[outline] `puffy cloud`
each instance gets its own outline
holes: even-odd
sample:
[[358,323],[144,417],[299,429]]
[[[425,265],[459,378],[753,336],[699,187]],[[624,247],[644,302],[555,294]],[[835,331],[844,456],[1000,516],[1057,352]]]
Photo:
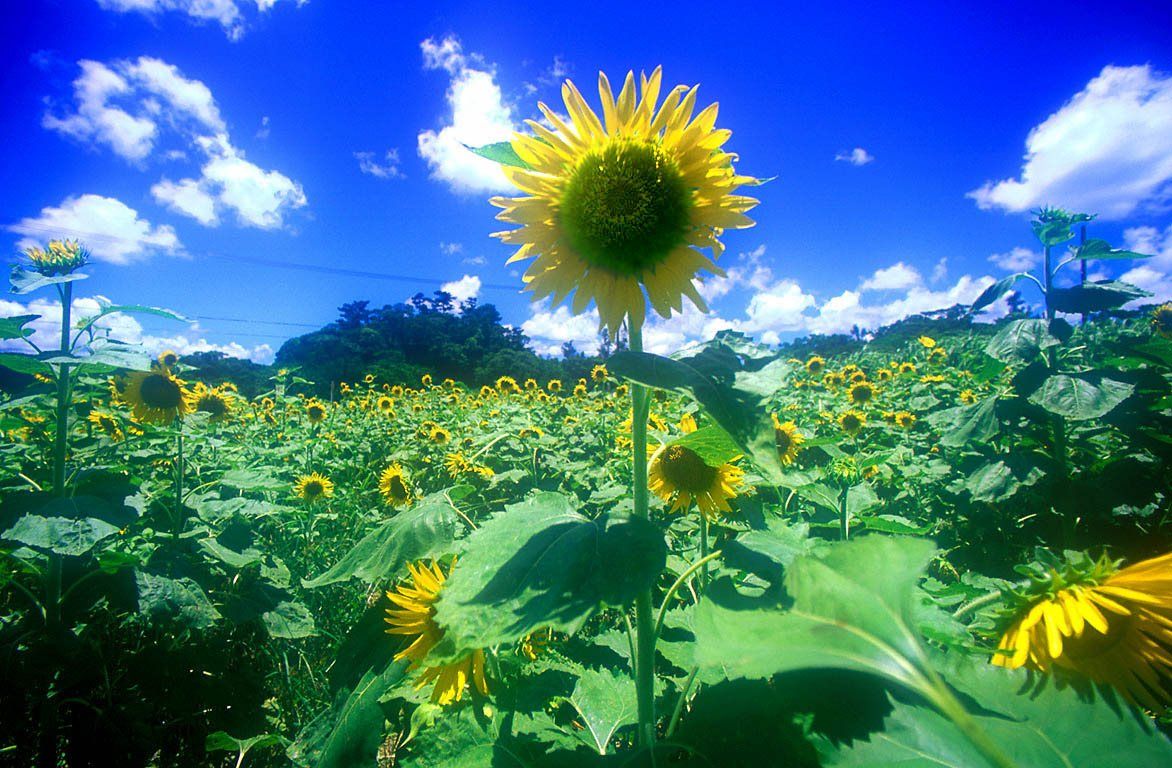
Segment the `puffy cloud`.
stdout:
[[592,308],[585,312],[577,315],[572,315],[568,307],[561,305],[551,311],[548,302],[541,302],[533,305],[531,317],[521,325],[521,330],[530,338],[530,346],[541,355],[555,355],[559,353],[564,342],[572,342],[578,350],[592,355],[599,349],[599,318],[596,310]]
[[[254,0],[254,4],[241,0],[98,0],[99,6],[106,10],[122,13],[138,12],[145,15],[154,16],[167,12],[176,12],[187,16],[197,23],[210,22],[219,23],[230,40],[238,40],[243,36],[245,29],[245,22],[242,8],[255,4],[258,12],[267,12],[280,0]],[[295,0],[298,8],[309,0]]]
[[[198,333],[204,333],[197,324],[188,329],[193,333],[159,336],[146,333],[137,319],[128,314],[114,313],[102,318],[95,326],[99,336],[107,337],[131,344],[141,344],[148,353],[156,354],[168,348],[182,355],[207,351],[218,351],[232,357],[251,360],[258,363],[272,363],[273,351],[269,344],[247,347],[234,341],[223,344],[212,343]],[[43,349],[56,348],[59,342],[61,318],[60,303],[48,299],[36,298],[25,304],[16,301],[0,300],[0,317],[34,314],[41,316],[25,326],[33,331],[30,339]],[[96,297],[75,298],[71,306],[71,317],[73,321],[98,314],[101,308]],[[0,350],[25,352],[30,349],[22,340],[0,340]]]
[[512,108],[504,102],[502,92],[491,70],[477,68],[479,58],[465,55],[458,40],[453,37],[447,37],[438,43],[430,38],[421,43],[425,69],[442,69],[450,75],[450,86],[445,96],[452,113],[440,130],[425,129],[417,135],[418,153],[428,162],[432,178],[445,182],[454,190],[463,193],[512,190],[498,164],[474,154],[467,149],[510,139],[515,129]]
[[38,217],[27,217],[7,228],[26,237],[18,245],[23,248],[55,238],[62,237],[80,239],[90,251],[94,259],[116,264],[126,264],[154,252],[181,253],[181,244],[173,229],[166,225],[153,226],[149,221],[138,217],[138,212],[116,199],[93,194],[65,198],[61,205],[42,208]]
[[75,110],[60,117],[47,112],[43,121],[46,128],[107,147],[128,160],[145,161],[163,138],[178,139],[184,147],[167,149],[161,153],[168,160],[187,160],[187,149],[196,149],[204,158],[199,178],[162,179],[150,189],[157,202],[206,226],[218,226],[223,211],[233,211],[241,225],[269,228],[282,226],[286,211],[304,206],[307,200],[300,185],[278,170],[265,170],[245,158],[243,151],[233,145],[211,90],[201,81],[186,78],[177,67],[144,55],[135,61],[122,60],[107,64],[91,61],[80,61],[81,74],[74,83]]
[[450,294],[459,302],[463,302],[477,297],[481,287],[481,280],[478,276],[474,276],[465,274],[460,279],[442,284],[440,289]]
[[367,151],[353,153],[355,157],[359,162],[359,168],[362,173],[385,179],[394,178],[404,178],[405,176],[399,168],[400,162],[399,154],[397,149],[392,149],[385,152],[381,164],[376,158],[376,153]]
[[1157,301],[1172,301],[1172,224],[1162,231],[1154,227],[1148,226],[1129,228],[1124,231],[1124,241],[1125,247],[1138,253],[1151,254],[1152,258],[1134,263],[1118,278],[1153,293],[1153,297],[1138,300],[1131,305],[1141,305]]
[[1027,248],[1021,247],[1015,247],[1010,251],[1002,253],[996,253],[989,256],[988,260],[1003,270],[1018,272],[1030,270],[1039,264],[1042,259],[1042,255]]
[[1172,178],[1172,76],[1153,70],[1149,65],[1125,67],[1109,65],[1059,110],[1031,130],[1027,138],[1025,159],[1020,178],[988,183],[968,194],[983,209],[1000,208],[1013,213],[1048,204],[1097,214],[1106,219],[1124,219],[1142,206],[1161,208],[1168,200]]
[[875,157],[862,147],[856,147],[848,152],[841,152],[836,154],[835,159],[837,161],[847,162],[855,166],[863,166],[873,161]]
[[848,290],[826,301],[819,307],[816,315],[809,318],[805,328],[811,332],[824,334],[848,332],[855,326],[873,330],[914,314],[946,308],[954,305],[971,303],[983,290],[994,282],[993,277],[983,276],[975,279],[965,274],[954,284],[947,289],[936,291],[920,285],[909,288],[906,293],[888,302],[869,304],[863,301],[863,292]]
[[860,286],[860,291],[882,291],[903,290],[919,285],[923,282],[922,275],[914,268],[901,261],[889,267],[876,270],[872,276],[864,281]]
[[440,251],[447,255],[453,255],[463,251],[463,244],[456,242],[449,242],[441,241],[439,244]]

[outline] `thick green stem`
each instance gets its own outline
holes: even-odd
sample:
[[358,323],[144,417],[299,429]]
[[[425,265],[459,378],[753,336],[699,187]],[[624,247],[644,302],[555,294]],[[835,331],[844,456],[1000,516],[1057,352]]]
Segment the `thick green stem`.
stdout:
[[953,722],[969,741],[990,763],[998,768],[1020,768],[1017,763],[1008,757],[981,726],[976,722],[964,707],[938,678],[933,686],[934,694],[931,698],[932,702],[943,715]]
[[844,541],[849,539],[849,514],[847,505],[849,488],[845,487],[840,491],[839,502],[840,532],[840,539]]
[[[656,741],[655,719],[654,681],[655,637],[651,588],[638,594],[635,601],[636,656],[634,660],[637,701],[639,744],[650,749]],[[645,386],[633,382],[631,389],[632,401],[632,477],[635,517],[649,518],[648,490],[647,423],[649,408],[649,395]],[[641,327],[632,325],[629,330],[630,349],[635,352],[642,352]]]
[[700,561],[702,565],[700,576],[700,587],[702,592],[706,589],[708,582],[708,558],[709,552],[708,529],[708,519],[702,512],[700,515]]

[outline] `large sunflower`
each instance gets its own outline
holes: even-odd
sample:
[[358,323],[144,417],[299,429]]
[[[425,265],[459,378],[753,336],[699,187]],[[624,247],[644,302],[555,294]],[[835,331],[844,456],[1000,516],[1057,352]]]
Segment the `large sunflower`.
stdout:
[[649,77],[641,76],[638,99],[634,74],[629,72],[616,100],[605,74],[598,75],[602,120],[568,79],[561,88],[569,123],[542,102],[538,105],[551,127],[529,120],[532,136],[517,134],[511,142],[517,156],[530,167],[502,166],[507,177],[528,197],[494,197],[490,202],[503,209],[497,218],[522,227],[497,234],[504,242],[520,246],[509,262],[534,258],[523,278],[535,301],[552,295],[555,304],[573,294],[573,312],[582,312],[592,300],[597,305],[602,325],[615,332],[628,314],[633,328],[642,326],[647,299],[662,317],[681,311],[684,294],[701,310],[707,309],[693,282],[700,270],[722,275],[722,271],[696,248],[710,248],[715,258],[724,250],[718,238],[724,230],[753,226],[746,214],[759,201],[734,193],[739,186],[759,183],[755,178],[737,175],[732,166],[736,156],[721,150],[732,132],[715,128],[717,105],[712,104],[694,116],[698,87],[675,86],[659,104],[662,74],[659,67]]
[[176,418],[181,418],[191,412],[190,393],[184,388],[185,382],[172,375],[166,367],[157,366],[148,371],[134,371],[127,376],[124,387],[118,390],[118,397],[130,407],[136,421],[159,424],[169,424]]
[[991,660],[995,665],[1016,668],[1026,665],[1047,672],[1055,666],[1074,671],[1096,681],[1113,685],[1131,700],[1155,710],[1162,710],[1172,702],[1172,552],[1119,570],[1115,562],[1103,559],[1080,568],[1051,569],[1035,582],[1034,596],[1025,600]]
[[744,471],[730,461],[717,467],[711,467],[697,454],[689,448],[679,445],[668,445],[660,451],[651,464],[648,475],[648,484],[651,491],[670,504],[672,512],[689,507],[694,500],[702,514],[711,519],[716,517],[719,512],[728,513],[732,511],[728,501],[736,496],[743,479]]
[[222,422],[230,417],[233,406],[233,402],[231,397],[223,387],[211,388],[207,386],[201,382],[196,385],[191,394],[190,399],[193,411],[207,413],[209,422]]
[[402,506],[410,501],[412,497],[412,490],[402,467],[398,462],[394,462],[381,473],[379,481],[379,489],[385,501],[390,505],[394,507]]
[[[443,636],[443,631],[434,620],[434,604],[446,580],[446,576],[439,563],[426,564],[419,562],[407,565],[411,576],[411,585],[401,584],[386,593],[388,599],[398,607],[387,609],[388,634],[413,637],[412,643],[394,655],[394,660],[408,659],[412,670],[420,668],[430,651]],[[434,681],[431,702],[443,705],[462,699],[468,681],[481,693],[487,696],[488,690],[484,672],[485,657],[483,651],[477,650],[457,662],[426,667],[416,683],[417,690]]]

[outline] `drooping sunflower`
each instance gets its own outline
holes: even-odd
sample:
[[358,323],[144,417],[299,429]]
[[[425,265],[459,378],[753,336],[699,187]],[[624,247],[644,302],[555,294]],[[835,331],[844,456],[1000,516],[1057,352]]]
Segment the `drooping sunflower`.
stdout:
[[379,481],[379,490],[385,501],[392,507],[397,507],[409,503],[412,498],[411,487],[402,467],[398,462],[394,462],[381,473]]
[[431,387],[433,383],[433,378],[431,374],[424,374],[421,378],[421,383],[423,387]]
[[649,467],[648,484],[651,491],[672,505],[670,511],[685,510],[694,502],[705,517],[712,519],[719,513],[731,513],[728,501],[737,496],[743,480],[744,471],[734,463],[737,459],[712,468],[697,454],[689,448],[678,445],[668,445],[659,452]]
[[866,418],[864,414],[856,410],[852,409],[845,412],[838,417],[838,424],[843,431],[850,435],[855,435],[866,425]]
[[221,388],[210,388],[201,382],[196,385],[191,394],[191,400],[194,412],[208,413],[208,421],[216,423],[224,421],[231,415],[233,405],[232,398]]
[[779,461],[784,466],[791,464],[796,458],[805,439],[793,421],[782,423],[776,414],[771,414],[775,433],[775,440]]
[[120,442],[126,437],[118,420],[111,414],[101,410],[95,409],[87,415],[87,421],[92,425],[112,439],[115,442]]
[[662,72],[658,67],[649,77],[641,76],[638,99],[634,74],[630,71],[616,100],[605,74],[598,75],[603,117],[601,121],[570,80],[561,88],[570,123],[544,104],[538,103],[551,128],[532,120],[526,122],[535,135],[516,135],[511,143],[517,156],[530,167],[501,166],[507,177],[528,197],[493,197],[491,202],[502,209],[499,220],[522,225],[519,229],[496,234],[502,241],[520,246],[510,261],[534,259],[523,277],[535,301],[551,295],[556,305],[573,293],[573,313],[581,313],[593,300],[599,311],[601,325],[615,332],[627,315],[633,328],[642,326],[647,299],[663,318],[680,311],[685,294],[701,311],[707,309],[693,282],[701,270],[723,275],[715,263],[696,249],[709,247],[716,258],[724,249],[718,238],[724,230],[753,226],[745,212],[757,205],[757,199],[734,194],[738,187],[758,183],[754,178],[737,175],[732,166],[736,156],[721,150],[732,132],[715,128],[717,105],[713,104],[694,115],[698,87],[675,86],[659,104]]
[[334,483],[327,477],[317,472],[313,472],[298,479],[294,486],[294,493],[305,501],[312,502],[324,498],[332,497],[334,492]]
[[127,377],[124,385],[118,392],[119,398],[130,407],[136,421],[159,424],[170,424],[175,418],[181,418],[191,412],[190,394],[185,388],[185,382],[172,375],[168,369],[161,366],[156,366],[149,371],[133,371]]
[[[423,561],[408,565],[412,584],[400,584],[392,591],[387,591],[386,596],[396,607],[387,609],[387,634],[413,637],[412,641],[394,656],[395,660],[409,659],[411,671],[420,668],[431,650],[442,638],[444,633],[434,619],[434,605],[447,578],[438,561],[427,565]],[[483,651],[477,650],[455,662],[426,667],[415,684],[416,690],[434,682],[430,701],[442,706],[462,699],[469,682],[483,695],[489,694],[484,671],[485,659]],[[448,574],[457,562],[453,559]]]
[[1152,314],[1151,322],[1153,330],[1161,336],[1165,338],[1172,338],[1172,303],[1165,303],[1158,307]]
[[870,383],[864,382],[855,383],[849,390],[849,396],[852,403],[862,406],[868,404],[874,399],[876,392],[875,388]]
[[1172,703],[1172,552],[1119,569],[1119,562],[1103,558],[1093,562],[1084,555],[1075,555],[1066,564],[1043,569],[1035,565],[1028,593],[1018,595],[1019,605],[991,663],[1013,669],[1026,665],[1045,672],[1057,667],[1073,671],[1098,682],[1110,684],[1132,701],[1159,712]]

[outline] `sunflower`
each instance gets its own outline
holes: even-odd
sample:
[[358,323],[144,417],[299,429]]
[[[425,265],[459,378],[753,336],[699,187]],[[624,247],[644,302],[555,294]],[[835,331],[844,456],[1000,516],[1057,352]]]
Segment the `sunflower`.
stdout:
[[851,435],[857,434],[866,424],[866,418],[864,414],[856,410],[851,409],[839,416],[838,423],[841,429],[845,432]]
[[775,433],[775,440],[779,461],[784,466],[791,464],[796,458],[805,439],[792,420],[782,424],[776,414],[771,414]]
[[939,365],[947,361],[948,357],[947,351],[942,347],[935,347],[930,352],[928,356],[929,362]]
[[890,381],[893,376],[892,370],[884,368],[877,371],[876,376],[877,380],[882,383]]
[[[443,636],[444,632],[434,620],[434,604],[447,578],[439,563],[426,564],[421,561],[407,566],[411,576],[411,585],[401,584],[385,595],[396,607],[387,609],[387,634],[414,637],[408,646],[395,654],[394,661],[409,659],[411,671],[421,667],[428,654]],[[431,699],[433,703],[444,705],[461,700],[470,681],[481,694],[488,695],[488,689],[484,671],[485,657],[483,651],[477,650],[457,661],[425,668],[414,686],[419,689],[434,681]],[[448,574],[457,562],[454,558]]]
[[540,439],[544,433],[539,427],[533,426],[528,426],[521,429],[518,434],[518,437],[522,439],[532,438],[536,438]]
[[563,386],[562,381],[558,379],[552,379],[547,382],[546,389],[551,393],[557,393],[561,391]]
[[519,385],[513,377],[509,376],[501,376],[496,380],[495,385],[496,389],[503,393],[518,393],[521,391]]
[[717,467],[711,467],[697,454],[689,448],[678,445],[668,445],[659,452],[651,464],[648,475],[649,489],[665,501],[672,504],[671,511],[686,509],[695,501],[701,512],[707,518],[715,518],[718,512],[728,513],[732,511],[727,501],[736,497],[745,472],[730,461]]
[[332,497],[335,485],[328,477],[316,472],[298,478],[294,486],[294,493],[299,496],[305,501],[312,502],[324,498]]
[[390,392],[393,397],[402,397],[405,391],[402,385],[395,384],[391,387]]
[[845,376],[840,372],[829,372],[823,375],[823,385],[828,388],[833,388],[845,384]]
[[379,481],[379,489],[385,501],[392,507],[397,507],[409,503],[412,497],[412,493],[409,482],[402,467],[398,462],[394,462],[381,473]]
[[1165,338],[1172,338],[1172,303],[1165,303],[1157,308],[1152,314],[1151,323],[1153,330],[1161,336]]
[[421,383],[423,387],[428,387],[432,386],[433,378],[431,374],[424,374],[421,378]]
[[597,383],[600,383],[604,381],[608,378],[609,374],[607,367],[603,364],[599,364],[592,367],[590,375],[592,380]]
[[936,347],[937,343],[934,339],[925,335],[921,335],[917,340],[924,348],[929,349]]
[[815,376],[820,375],[823,371],[825,367],[825,360],[820,356],[815,355],[810,357],[805,364],[805,369],[808,374]]
[[898,367],[898,374],[914,374],[916,371],[916,367],[914,363],[910,362],[901,362]]
[[201,382],[196,385],[191,394],[190,399],[194,412],[207,413],[209,422],[222,422],[230,416],[233,405],[231,396],[226,393],[223,388],[209,388]]
[[867,381],[867,375],[864,371],[856,370],[849,374],[849,378],[848,380],[852,383],[859,383]]
[[375,383],[375,376],[369,373],[364,376],[363,381],[368,385]]
[[161,424],[169,424],[176,418],[181,418],[191,412],[190,394],[184,387],[185,382],[172,375],[168,369],[156,365],[151,371],[134,371],[127,376],[124,386],[118,390],[119,398],[131,408],[135,419],[142,422]]
[[174,351],[169,349],[162,352],[156,357],[159,364],[167,368],[172,368],[179,362],[179,355]]
[[446,429],[437,425],[431,428],[428,434],[428,439],[433,443],[441,445],[448,443],[451,438],[451,433]]
[[24,254],[30,260],[33,270],[46,276],[66,275],[83,266],[88,262],[90,254],[88,250],[81,245],[78,240],[50,240],[45,249],[30,247],[25,249]]
[[392,412],[394,407],[394,401],[390,396],[384,395],[379,397],[376,403],[377,410],[384,414],[388,414]]
[[913,413],[906,411],[900,411],[894,414],[893,420],[896,425],[904,429],[910,429],[915,425],[917,418]]
[[328,413],[327,405],[316,398],[312,398],[306,403],[305,410],[308,421],[312,424],[317,424],[325,420]]
[[87,417],[88,422],[116,442],[122,441],[125,437],[124,433],[119,422],[113,415],[103,411],[96,409],[90,412]]
[[691,413],[686,413],[681,418],[678,425],[682,433],[688,434],[697,431],[698,427],[697,423],[694,417]]
[[580,383],[575,386],[573,391],[573,395],[578,398],[582,398],[586,396],[588,391],[585,384]]
[[865,382],[858,382],[853,385],[849,391],[850,400],[857,405],[865,405],[873,400],[876,392],[874,387],[870,384]]
[[960,391],[959,398],[962,403],[966,405],[971,405],[977,402],[977,396],[971,388]]
[[991,661],[994,665],[1015,668],[1027,665],[1044,672],[1059,667],[1079,673],[1095,681],[1112,685],[1133,701],[1158,712],[1172,703],[1172,552],[1119,569],[1118,562],[1102,558],[1097,561],[1076,554],[1062,566],[1034,567],[1029,594],[1017,596],[1021,602]]
[[598,118],[569,80],[561,88],[570,124],[543,103],[538,104],[553,130],[533,120],[526,121],[535,136],[514,135],[513,150],[530,167],[501,166],[506,176],[528,197],[490,199],[501,210],[499,220],[521,225],[520,229],[496,234],[505,242],[521,246],[510,261],[534,259],[523,277],[535,300],[552,295],[556,304],[574,293],[573,311],[580,314],[592,300],[598,307],[601,325],[615,332],[627,315],[633,328],[642,326],[647,299],[662,317],[681,311],[684,294],[701,310],[707,309],[693,282],[701,269],[718,275],[724,272],[696,249],[709,247],[717,258],[724,249],[718,238],[724,230],[753,226],[745,212],[757,205],[756,199],[734,194],[738,187],[758,183],[756,179],[735,174],[732,155],[720,150],[732,133],[726,129],[715,130],[716,103],[694,115],[698,88],[674,87],[659,105],[662,74],[659,67],[648,77],[640,77],[641,98],[637,100],[634,74],[628,73],[617,100],[604,73],[598,76],[603,119]]

